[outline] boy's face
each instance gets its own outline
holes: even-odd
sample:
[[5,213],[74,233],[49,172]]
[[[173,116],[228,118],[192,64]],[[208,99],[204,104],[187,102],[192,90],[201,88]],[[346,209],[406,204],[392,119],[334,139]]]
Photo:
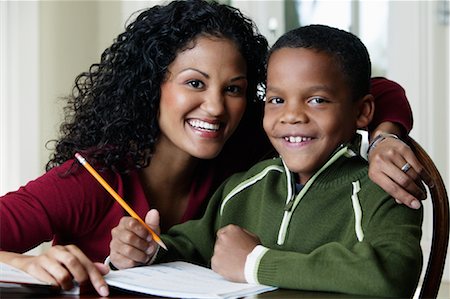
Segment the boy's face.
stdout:
[[351,93],[339,67],[328,54],[302,48],[281,48],[271,55],[268,65],[267,88],[264,119],[263,123],[265,131],[272,143],[291,171],[298,173],[300,178],[300,183],[304,184],[327,160],[337,146],[351,139],[357,128],[358,105],[351,100]]

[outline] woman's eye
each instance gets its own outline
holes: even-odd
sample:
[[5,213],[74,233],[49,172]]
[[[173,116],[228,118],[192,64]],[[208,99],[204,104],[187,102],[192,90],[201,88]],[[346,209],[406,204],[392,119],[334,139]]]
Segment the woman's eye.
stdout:
[[242,94],[243,92],[243,88],[239,87],[241,86],[228,86],[226,89],[227,92],[234,94]]
[[199,89],[197,88],[202,88],[204,87],[204,83],[202,81],[198,80],[191,80],[187,82],[188,85],[194,88]]

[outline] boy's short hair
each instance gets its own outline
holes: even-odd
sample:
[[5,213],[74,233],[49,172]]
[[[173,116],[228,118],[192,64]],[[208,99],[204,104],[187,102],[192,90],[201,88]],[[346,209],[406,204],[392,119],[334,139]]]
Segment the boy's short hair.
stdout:
[[371,73],[371,62],[367,49],[358,37],[349,32],[325,25],[309,25],[294,29],[286,33],[278,39],[269,52],[269,56],[278,49],[285,48],[304,48],[326,53],[333,57],[340,67],[348,82],[354,102],[369,93]]

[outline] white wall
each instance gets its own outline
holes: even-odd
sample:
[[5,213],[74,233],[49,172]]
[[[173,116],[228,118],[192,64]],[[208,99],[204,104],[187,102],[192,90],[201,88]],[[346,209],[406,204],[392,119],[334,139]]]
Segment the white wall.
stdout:
[[[438,10],[439,1],[390,1],[390,8],[388,44],[388,69],[387,76],[399,82],[405,89],[414,114],[414,127],[411,134],[427,151],[436,164],[443,178],[448,191],[450,186],[449,175],[449,140],[448,136],[449,128],[448,114],[449,108],[449,50],[448,46],[449,38],[449,30],[448,25],[439,23]],[[423,228],[424,234],[422,239],[424,255],[428,255],[431,244],[432,218],[432,209],[430,200],[424,201],[425,215]],[[450,281],[450,251],[448,251],[446,265],[444,272],[444,280]]]
[[122,2],[118,1],[0,1],[1,8],[0,81],[0,195],[16,189],[30,180],[35,178],[43,173],[51,151],[46,149],[46,142],[58,137],[59,126],[63,117],[64,97],[70,93],[76,76],[83,71],[87,70],[91,64],[98,61],[102,52],[123,29],[122,12]]
[[0,2],[0,66],[0,189],[0,195],[9,190],[15,190],[23,183],[36,177],[39,173],[39,155],[40,151],[39,142],[39,126],[40,116],[37,112],[39,108],[39,32],[38,24],[39,19],[37,2]]
[[268,40],[271,46],[281,34],[285,31],[284,24],[284,11],[283,0],[255,0],[251,1],[245,0],[233,0],[229,3],[235,7],[239,8],[244,14],[251,17],[257,25],[260,31]]

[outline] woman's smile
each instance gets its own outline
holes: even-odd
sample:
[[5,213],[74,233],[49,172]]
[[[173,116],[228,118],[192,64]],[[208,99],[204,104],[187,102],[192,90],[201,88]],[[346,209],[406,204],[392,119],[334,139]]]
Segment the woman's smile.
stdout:
[[159,119],[159,123],[161,134],[157,146],[159,151],[161,150],[178,155],[185,155],[188,159],[192,158],[209,159],[216,157],[222,149],[225,143],[237,127],[246,109],[247,69],[245,61],[234,42],[228,39],[208,36],[200,36],[188,48],[178,54],[176,58],[169,66],[167,76],[161,87],[161,95]]

